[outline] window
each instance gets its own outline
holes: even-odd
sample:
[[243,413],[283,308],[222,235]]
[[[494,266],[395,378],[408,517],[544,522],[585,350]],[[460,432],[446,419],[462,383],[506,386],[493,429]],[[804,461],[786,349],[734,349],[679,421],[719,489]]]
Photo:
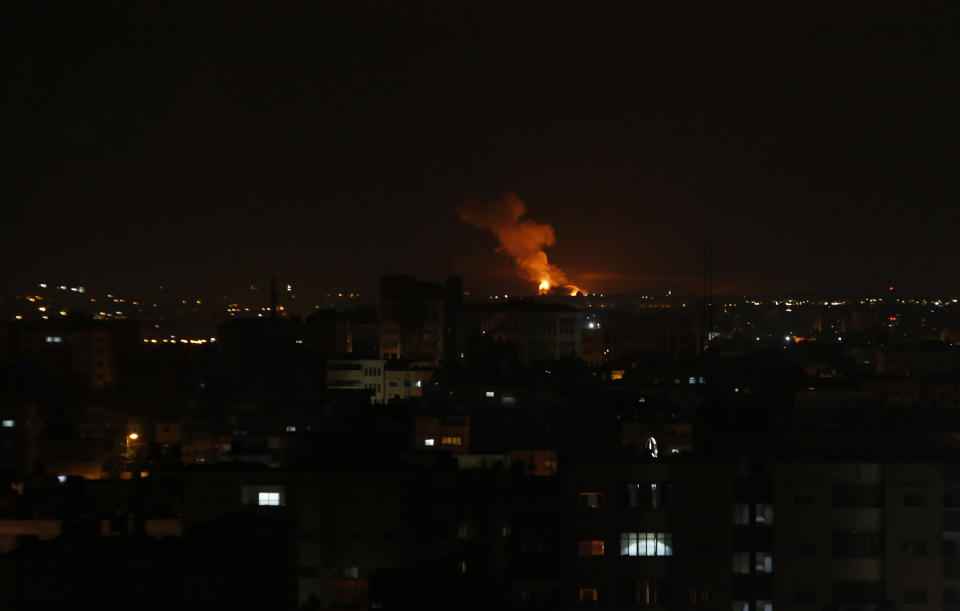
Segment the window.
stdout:
[[769,600],[757,600],[755,607],[756,611],[773,611],[773,602]]
[[462,520],[458,522],[457,538],[462,539],[470,539],[475,537],[477,528],[475,522],[468,520]]
[[709,493],[695,492],[690,494],[690,501],[691,505],[699,507],[707,507],[713,505],[713,495]]
[[495,392],[493,391],[486,391],[485,393],[485,397],[488,398],[494,398],[495,396]]
[[755,507],[755,521],[759,524],[773,524],[773,505],[769,504],[757,504]]
[[835,507],[844,508],[881,508],[883,504],[882,488],[878,485],[870,484],[837,484],[834,488],[834,503]]
[[579,556],[603,556],[605,551],[604,541],[600,540],[581,540],[579,543]]
[[441,439],[441,444],[444,446],[454,446],[458,447],[462,446],[462,437],[458,436],[443,436]]
[[48,343],[62,343],[62,337],[60,336],[46,336],[45,340],[47,344]]
[[732,571],[737,574],[748,574],[750,571],[750,554],[747,552],[738,552],[733,554],[732,563]]
[[15,421],[11,419],[7,420],[2,420],[2,427],[5,428],[13,428],[15,425]]
[[672,485],[668,483],[631,483],[626,486],[625,500],[627,508],[642,509],[661,509],[672,504],[671,494],[672,492]]
[[925,495],[918,493],[913,494],[908,494],[904,495],[904,507],[920,508],[925,507]]
[[925,590],[915,589],[904,590],[904,595],[903,599],[905,604],[925,604],[927,601],[927,594]]
[[732,602],[732,611],[749,611],[749,601],[736,600]]
[[850,581],[835,581],[833,584],[833,602],[843,604],[880,604],[884,597],[882,584],[880,581],[858,580]]
[[280,502],[280,496],[278,492],[259,492],[258,495],[258,505],[263,506],[279,506]]
[[733,525],[748,525],[750,522],[750,506],[746,504],[735,504],[733,507]]
[[690,588],[689,593],[689,601],[691,605],[705,605],[712,604],[715,600],[715,593],[708,588],[702,587],[697,587],[695,588]]
[[882,553],[882,539],[880,533],[870,533],[850,531],[839,531],[834,533],[833,538],[833,553],[835,557],[869,557],[880,556]]
[[903,555],[909,557],[919,557],[926,556],[926,542],[921,540],[922,541],[905,541],[903,544]]
[[754,567],[757,573],[761,573],[768,574],[773,572],[772,564],[773,560],[772,554],[767,552],[756,552]]
[[424,446],[429,447],[433,447],[435,444],[435,439],[431,438],[428,438],[424,439]]
[[296,426],[290,425],[289,425],[285,427],[285,431],[288,432],[296,432]]
[[581,603],[594,603],[598,602],[598,590],[595,588],[579,588],[578,595],[578,601]]
[[581,492],[579,495],[579,506],[583,508],[598,509],[604,505],[605,495],[599,492]]
[[622,532],[620,538],[621,556],[671,556],[673,551],[672,533],[652,532]]
[[670,588],[669,583],[661,581],[648,579],[638,580],[628,580],[622,582],[622,590],[621,602],[626,605],[643,607],[669,604],[670,598]]

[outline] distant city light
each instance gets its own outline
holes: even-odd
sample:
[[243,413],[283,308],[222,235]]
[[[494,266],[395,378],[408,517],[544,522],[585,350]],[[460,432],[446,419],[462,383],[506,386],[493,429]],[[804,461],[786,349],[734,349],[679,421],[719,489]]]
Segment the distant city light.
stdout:
[[139,435],[135,432],[128,434],[128,438],[131,440],[137,440],[139,437]]

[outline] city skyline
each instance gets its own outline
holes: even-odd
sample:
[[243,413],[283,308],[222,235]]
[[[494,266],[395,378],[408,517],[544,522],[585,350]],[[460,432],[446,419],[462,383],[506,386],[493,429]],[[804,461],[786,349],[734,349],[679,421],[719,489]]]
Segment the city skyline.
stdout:
[[553,227],[557,241],[546,253],[577,285],[614,294],[699,285],[703,235],[716,243],[716,292],[867,292],[891,282],[915,294],[960,291],[948,272],[956,263],[951,232],[956,223],[955,91],[950,78],[956,46],[948,16],[876,6],[867,14],[835,7],[827,21],[780,7],[719,13],[700,7],[617,11],[596,8],[542,14],[518,8],[508,15],[478,7],[415,13],[386,8],[361,16],[345,6],[298,15],[258,13],[227,5],[183,15],[118,4],[92,9],[20,8],[21,25],[10,38],[11,83],[3,134],[19,153],[12,166],[3,254],[9,282],[59,276],[107,282],[227,287],[282,271],[316,285],[347,286],[364,277],[368,294],[379,274],[411,271],[439,279],[450,268],[489,292],[519,292],[526,287],[490,237],[457,219],[458,204],[516,193],[527,205],[529,217]]

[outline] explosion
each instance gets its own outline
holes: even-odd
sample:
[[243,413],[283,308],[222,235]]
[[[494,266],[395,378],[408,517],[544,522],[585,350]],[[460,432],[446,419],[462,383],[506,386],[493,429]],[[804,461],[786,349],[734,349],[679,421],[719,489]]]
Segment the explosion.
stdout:
[[480,229],[488,230],[497,238],[499,245],[496,250],[512,258],[520,274],[527,280],[537,284],[539,294],[548,294],[557,287],[564,287],[571,296],[585,292],[568,280],[563,270],[549,262],[544,249],[557,243],[552,225],[544,223],[538,223],[528,218],[522,218],[527,212],[526,206],[516,194],[508,193],[493,201],[484,203],[468,202],[457,206],[460,219]]

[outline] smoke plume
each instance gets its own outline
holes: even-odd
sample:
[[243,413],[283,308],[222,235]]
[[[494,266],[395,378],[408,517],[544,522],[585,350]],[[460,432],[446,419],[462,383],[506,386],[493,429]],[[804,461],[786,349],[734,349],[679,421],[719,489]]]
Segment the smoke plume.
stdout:
[[557,243],[552,225],[523,218],[527,211],[525,204],[516,194],[508,193],[495,200],[488,202],[467,202],[457,206],[460,219],[478,228],[490,231],[500,243],[496,251],[511,257],[522,277],[536,284],[540,293],[547,293],[557,287],[565,287],[572,295],[581,290],[570,283],[562,269],[550,263],[544,249]]

